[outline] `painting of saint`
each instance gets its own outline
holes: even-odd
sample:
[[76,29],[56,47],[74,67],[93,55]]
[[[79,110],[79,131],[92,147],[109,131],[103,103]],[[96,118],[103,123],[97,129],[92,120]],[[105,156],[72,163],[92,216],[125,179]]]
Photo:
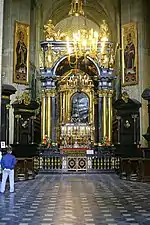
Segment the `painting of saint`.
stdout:
[[135,23],[131,23],[129,24],[123,25],[122,34],[122,41],[123,49],[122,53],[123,63],[123,72],[122,81],[123,85],[128,85],[137,84],[138,80],[137,69],[137,30],[136,25]]
[[15,31],[14,50],[14,81],[15,83],[26,84],[28,83],[28,75],[29,57],[29,25],[18,22],[16,22],[15,25]]
[[25,73],[27,72],[27,48],[25,43],[24,42],[24,34],[21,30],[19,33],[19,38],[16,49],[17,59],[16,67],[16,71],[19,71]]
[[126,70],[130,70],[131,74],[132,73],[136,72],[134,71],[135,55],[135,46],[133,42],[132,41],[131,33],[130,32],[127,36],[127,44],[124,51],[124,55],[125,67]]

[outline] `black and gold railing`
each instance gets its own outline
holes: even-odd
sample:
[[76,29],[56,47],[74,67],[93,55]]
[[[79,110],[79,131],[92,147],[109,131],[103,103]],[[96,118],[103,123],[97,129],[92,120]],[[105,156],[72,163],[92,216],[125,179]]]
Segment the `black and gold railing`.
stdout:
[[[94,172],[95,173],[100,171],[113,172],[118,171],[120,167],[120,158],[111,153],[104,154],[100,154],[86,155],[83,157],[75,156],[71,156],[63,154],[57,153],[51,153],[53,154],[40,155],[34,162],[35,170],[37,170],[40,172],[59,172],[61,173],[66,172],[73,171],[77,172],[82,170],[88,173]],[[85,165],[83,167],[82,163],[83,164]]]

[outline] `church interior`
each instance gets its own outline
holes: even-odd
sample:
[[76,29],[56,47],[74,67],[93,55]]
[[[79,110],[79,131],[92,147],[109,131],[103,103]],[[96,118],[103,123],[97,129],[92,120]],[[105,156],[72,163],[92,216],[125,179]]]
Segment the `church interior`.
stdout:
[[150,52],[150,18],[149,14],[150,2],[146,0],[104,0],[21,0],[0,0],[0,88],[0,138],[1,146],[0,151],[5,154],[7,146],[12,146],[13,155],[18,159],[15,169],[15,193],[0,196],[0,224],[6,225],[21,224],[36,225],[40,224],[73,225],[71,224],[120,225],[136,224],[150,225],[150,190],[149,186],[150,176],[150,89],[149,68]]

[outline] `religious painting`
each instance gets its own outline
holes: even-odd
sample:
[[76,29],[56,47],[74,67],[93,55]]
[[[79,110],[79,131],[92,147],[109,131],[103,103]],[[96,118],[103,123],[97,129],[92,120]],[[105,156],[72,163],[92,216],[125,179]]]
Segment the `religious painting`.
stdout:
[[76,123],[77,122],[83,123],[87,123],[88,122],[89,112],[89,100],[88,96],[84,93],[78,93],[78,92],[74,94],[72,98],[72,121]]
[[137,24],[135,23],[130,23],[122,26],[122,47],[123,45],[122,52],[122,61],[123,59],[122,66],[122,85],[126,86],[127,85],[133,85],[138,83],[138,66],[137,68],[138,62],[138,53],[137,48],[138,50],[137,32]]
[[28,84],[28,80],[29,64],[29,34],[30,28],[28,24],[26,24],[16,21],[15,23],[14,42],[14,68],[13,81],[14,83],[23,84]]

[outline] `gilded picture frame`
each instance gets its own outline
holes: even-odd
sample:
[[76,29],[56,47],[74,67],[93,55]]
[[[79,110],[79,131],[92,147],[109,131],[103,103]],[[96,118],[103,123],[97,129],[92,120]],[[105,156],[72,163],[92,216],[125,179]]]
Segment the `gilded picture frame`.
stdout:
[[14,83],[23,84],[28,84],[29,78],[29,41],[30,29],[30,25],[17,21],[15,21],[14,36],[14,56],[13,81]]
[[138,46],[137,27],[137,23],[133,22],[131,23],[129,23],[122,26],[122,84],[123,86],[132,85],[138,84]]

